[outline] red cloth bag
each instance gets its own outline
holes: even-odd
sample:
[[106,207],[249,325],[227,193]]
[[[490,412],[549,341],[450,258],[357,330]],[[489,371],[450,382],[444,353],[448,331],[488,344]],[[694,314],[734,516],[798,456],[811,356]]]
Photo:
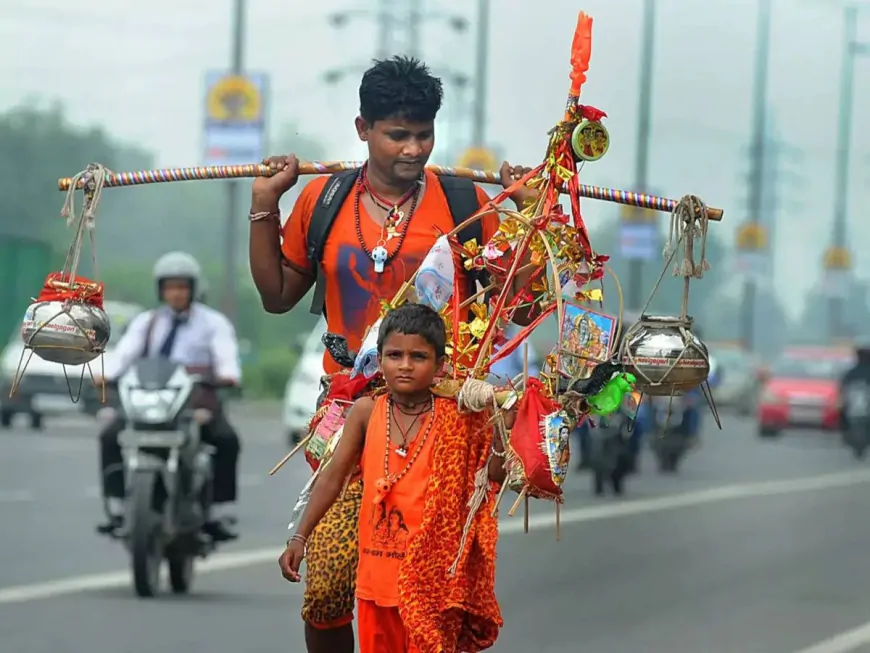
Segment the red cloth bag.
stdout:
[[545,395],[542,383],[537,378],[529,378],[524,393],[517,406],[517,412],[510,437],[511,463],[509,481],[514,489],[535,498],[559,499],[562,495],[562,488],[554,482],[550,462],[546,453],[547,445],[543,427],[545,417],[559,411],[559,404]]

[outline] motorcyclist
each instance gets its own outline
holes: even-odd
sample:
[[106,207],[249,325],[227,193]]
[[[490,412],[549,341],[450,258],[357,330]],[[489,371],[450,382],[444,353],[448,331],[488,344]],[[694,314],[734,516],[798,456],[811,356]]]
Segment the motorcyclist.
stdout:
[[[855,357],[855,362],[845,373],[840,381],[839,401],[840,409],[840,420],[841,428],[844,432],[848,429],[850,416],[861,411],[867,407],[861,406],[855,406],[858,397],[867,396],[862,393],[853,392],[856,388],[863,390],[862,386],[870,386],[870,338],[857,339],[854,345]],[[850,397],[854,398],[851,402]]]
[[[117,380],[136,359],[147,357],[163,357],[185,366],[209,369],[217,385],[238,386],[241,379],[238,344],[233,326],[224,315],[198,301],[205,287],[200,265],[191,254],[176,251],[165,254],[154,264],[153,275],[162,305],[156,309],[144,312],[134,318],[115,349],[105,359],[105,379],[110,382]],[[214,447],[213,520],[205,524],[204,531],[216,541],[234,540],[238,536],[232,529],[233,518],[226,512],[237,499],[237,467],[240,450],[239,438],[227,418],[218,399],[213,404],[213,419],[202,426],[201,438]],[[125,493],[122,453],[117,438],[124,426],[123,416],[116,415],[100,432],[100,450],[103,492],[110,517],[107,522],[98,526],[98,532],[109,534],[123,528],[123,500]]]

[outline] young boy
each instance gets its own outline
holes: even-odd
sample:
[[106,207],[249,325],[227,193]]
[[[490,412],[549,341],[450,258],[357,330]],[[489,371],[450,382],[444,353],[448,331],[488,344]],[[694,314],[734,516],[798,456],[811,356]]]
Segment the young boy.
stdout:
[[388,392],[356,401],[348,417],[334,455],[319,477],[299,526],[280,561],[284,578],[297,583],[308,537],[341,492],[348,476],[359,466],[362,470],[363,496],[359,519],[359,560],[357,574],[358,629],[360,653],[448,653],[480,651],[493,645],[503,621],[494,594],[497,527],[490,503],[470,514],[469,503],[484,465],[490,480],[499,483],[504,480],[502,445],[489,426],[487,413],[460,414],[455,400],[439,398],[432,393],[433,383],[445,360],[446,335],[442,318],[427,305],[406,304],[389,313],[380,326],[377,352]]

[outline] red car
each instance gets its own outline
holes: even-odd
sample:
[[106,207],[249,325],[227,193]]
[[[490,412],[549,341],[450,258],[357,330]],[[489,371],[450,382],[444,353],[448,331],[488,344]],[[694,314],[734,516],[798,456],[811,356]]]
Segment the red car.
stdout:
[[821,348],[815,349],[804,349],[787,351],[780,360],[767,371],[757,411],[759,435],[763,437],[774,437],[787,428],[806,428],[828,430],[839,429],[839,380],[854,361],[853,354],[847,350]]

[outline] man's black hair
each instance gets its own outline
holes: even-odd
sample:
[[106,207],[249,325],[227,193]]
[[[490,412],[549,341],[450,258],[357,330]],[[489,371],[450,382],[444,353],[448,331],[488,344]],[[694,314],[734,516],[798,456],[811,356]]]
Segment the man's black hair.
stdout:
[[359,89],[360,115],[370,125],[379,120],[395,118],[418,122],[433,121],[442,105],[443,95],[443,88],[441,80],[431,74],[427,66],[416,59],[403,56],[395,56],[385,60],[375,60],[374,65],[364,73]]
[[430,307],[423,304],[407,303],[387,313],[379,329],[377,347],[379,355],[382,353],[385,341],[393,333],[419,336],[434,348],[436,357],[440,358],[445,355],[446,347],[446,330],[442,317]]

